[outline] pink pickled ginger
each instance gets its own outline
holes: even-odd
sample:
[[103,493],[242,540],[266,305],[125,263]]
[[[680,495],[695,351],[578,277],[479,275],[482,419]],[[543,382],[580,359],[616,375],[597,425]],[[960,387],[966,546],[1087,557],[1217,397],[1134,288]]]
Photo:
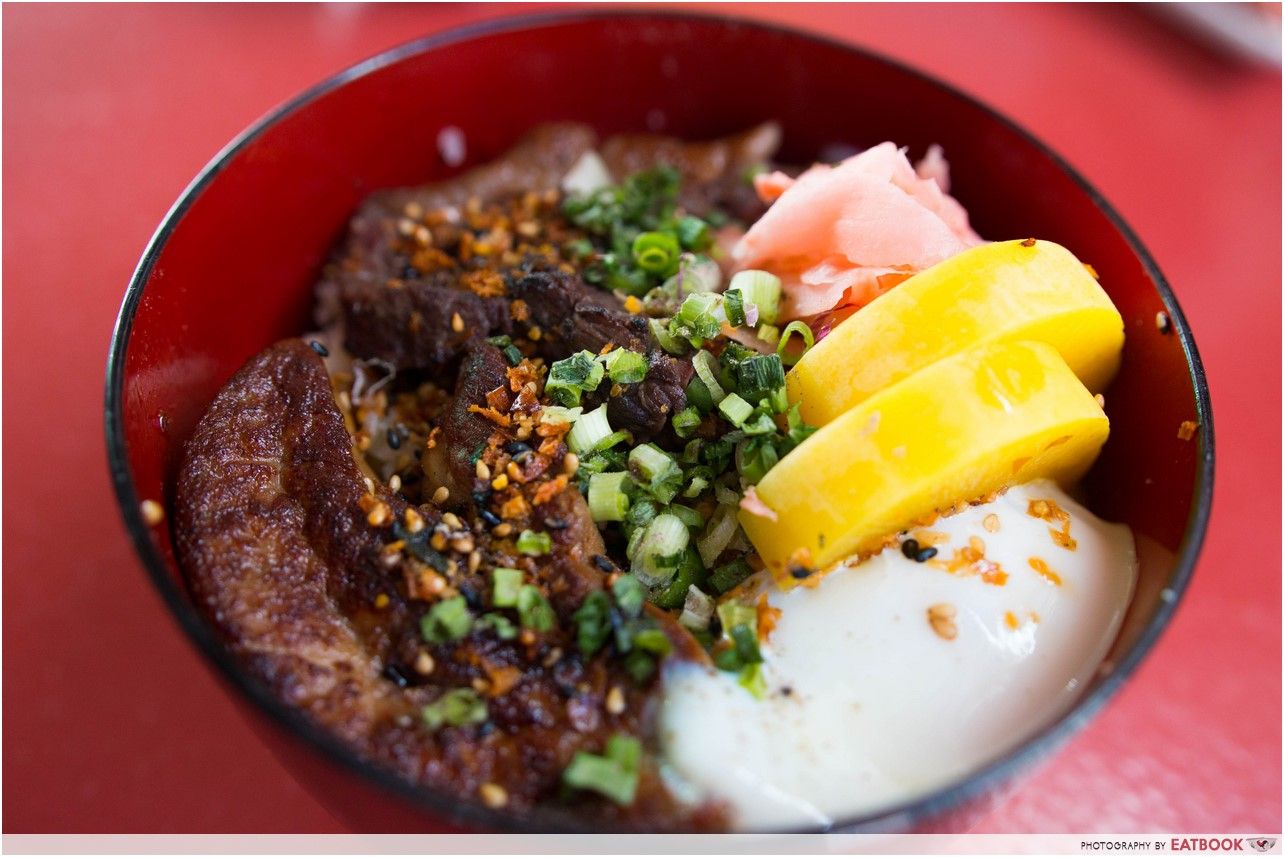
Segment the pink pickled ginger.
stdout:
[[916,172],[901,149],[888,141],[834,165],[814,165],[795,179],[779,172],[757,176],[755,186],[763,200],[776,200],[735,246],[733,253],[737,268],[765,269],[781,277],[784,285],[783,318],[790,319],[812,316],[845,307],[861,307],[909,276],[982,242],[970,227],[965,209],[944,191],[949,182],[948,167],[938,146],[931,148]]

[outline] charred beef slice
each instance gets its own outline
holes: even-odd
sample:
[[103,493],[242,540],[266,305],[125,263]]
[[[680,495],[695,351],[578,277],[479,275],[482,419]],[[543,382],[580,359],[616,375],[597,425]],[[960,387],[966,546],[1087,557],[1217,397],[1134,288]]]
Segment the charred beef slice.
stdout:
[[[301,340],[285,340],[254,358],[219,392],[188,443],[175,497],[177,544],[194,595],[247,669],[283,700],[342,738],[360,754],[417,782],[472,799],[486,783],[503,788],[509,811],[521,815],[540,802],[576,821],[630,829],[705,829],[725,823],[717,807],[685,807],[668,794],[652,761],[643,765],[636,802],[623,808],[591,795],[562,796],[561,773],[577,751],[599,752],[610,735],[621,732],[649,739],[654,729],[653,684],[641,687],[626,677],[616,659],[578,657],[570,613],[605,577],[590,561],[602,543],[577,491],[568,490],[541,512],[545,526],[556,516],[555,550],[535,568],[534,579],[562,582],[550,595],[559,627],[530,645],[476,630],[457,642],[430,647],[436,666],[428,676],[417,675],[407,659],[419,647],[418,624],[428,604],[410,598],[402,574],[381,561],[395,532],[370,524],[362,505],[368,489],[353,458],[351,443],[320,357]],[[488,722],[431,731],[418,716],[421,708],[451,688],[477,685],[503,689],[487,699]],[[487,570],[502,561],[517,562],[476,526],[471,537],[487,560],[476,573],[461,573],[455,584],[474,599],[488,587]],[[408,507],[399,498],[376,485],[377,497],[399,521]],[[614,686],[624,689],[625,711],[608,713],[604,699]],[[425,505],[418,509],[430,528],[442,520],[436,509]],[[487,369],[488,358],[478,357],[479,374]],[[480,390],[481,382],[460,389]]]
[[597,354],[608,344],[646,354],[648,363],[647,375],[641,382],[624,386],[618,396],[609,395],[609,383],[600,388],[608,404],[608,417],[613,428],[630,430],[638,441],[648,440],[664,432],[670,417],[686,405],[685,390],[695,372],[689,360],[668,355],[655,344],[645,317],[606,306],[578,277],[557,272],[537,272],[524,277],[512,286],[512,294],[530,305],[533,323],[538,324],[544,332],[541,342],[541,353],[549,360],[560,359],[583,349]]

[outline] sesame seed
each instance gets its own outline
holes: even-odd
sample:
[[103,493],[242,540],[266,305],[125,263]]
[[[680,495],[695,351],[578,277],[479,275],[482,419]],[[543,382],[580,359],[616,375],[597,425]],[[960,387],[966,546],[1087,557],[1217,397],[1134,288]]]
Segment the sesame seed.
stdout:
[[1171,322],[1169,317],[1166,312],[1161,311],[1156,313],[1155,322],[1157,329],[1163,334],[1168,334],[1171,330]]
[[436,489],[431,498],[433,503],[437,505],[441,505],[447,502],[450,496],[450,490],[445,486],[441,486]]
[[954,620],[957,615],[957,610],[952,604],[940,603],[930,606],[927,610],[928,621],[933,631],[941,638],[947,640],[954,640],[958,634],[958,628]]
[[512,525],[506,522],[503,522],[493,528],[492,532],[496,537],[503,538],[511,535],[513,529]]
[[605,708],[608,713],[615,715],[621,714],[625,709],[625,698],[622,689],[617,685],[610,688],[605,698]]
[[563,471],[568,476],[573,476],[578,470],[580,463],[579,457],[576,453],[568,452],[563,459]]
[[389,489],[394,492],[399,492],[402,486],[402,482],[400,476],[394,473],[390,478],[388,484]]
[[311,349],[320,356],[324,358],[329,356],[329,351],[320,341],[313,340],[308,343]]
[[503,787],[495,783],[488,782],[482,784],[479,788],[479,795],[483,803],[489,808],[496,809],[504,807],[508,802],[508,793]]
[[447,541],[443,532],[434,532],[430,539],[430,544],[433,549],[440,552],[445,549]]
[[469,554],[468,561],[468,567],[469,571],[474,573],[479,569],[482,558],[481,551],[475,550]]
[[453,551],[462,554],[471,554],[475,549],[475,544],[471,536],[462,536],[451,541],[450,546]]
[[476,478],[483,480],[489,480],[491,477],[491,472],[489,467],[483,460],[478,459],[475,469]]
[[140,511],[145,523],[149,526],[155,526],[160,524],[165,519],[165,512],[163,506],[155,500],[147,499],[140,502]]
[[442,522],[449,528],[458,530],[463,528],[463,525],[460,519],[452,512],[445,512],[442,517]]
[[458,311],[452,315],[451,322],[451,328],[456,333],[460,333],[464,331],[464,322]]
[[367,522],[372,526],[381,527],[389,523],[392,516],[389,507],[384,503],[380,501],[371,509],[367,515]]
[[1094,397],[1094,401],[1097,403],[1098,407],[1104,409],[1105,405],[1105,399],[1104,395],[1100,394],[1096,394]]
[[424,520],[418,511],[412,508],[406,508],[404,515],[406,526],[410,533],[416,533],[422,531],[425,526]]
[[435,662],[431,654],[425,650],[421,650],[417,656],[414,665],[416,671],[422,675],[429,675],[435,670]]
[[492,490],[502,490],[508,487],[509,482],[509,478],[506,473],[501,473],[492,480],[491,484]]
[[1000,520],[996,513],[990,513],[983,519],[982,524],[985,530],[990,533],[995,533],[999,531],[1000,527]]

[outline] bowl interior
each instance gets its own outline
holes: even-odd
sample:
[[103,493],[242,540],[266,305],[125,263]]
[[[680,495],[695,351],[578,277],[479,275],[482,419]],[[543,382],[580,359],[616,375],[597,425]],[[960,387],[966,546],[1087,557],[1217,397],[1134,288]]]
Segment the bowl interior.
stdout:
[[[300,98],[238,140],[198,179],[167,220],[144,258],[122,311],[108,377],[108,432],[113,471],[126,515],[147,565],[181,620],[208,652],[216,645],[186,597],[167,531],[143,527],[136,508],[139,498],[169,499],[184,440],[219,387],[256,351],[309,327],[312,284],[353,208],[372,189],[434,180],[453,174],[438,152],[443,129],[462,131],[469,166],[487,161],[535,124],[553,119],[586,121],[603,132],[650,130],[701,139],[774,118],[784,127],[784,160],[807,162],[832,145],[865,146],[892,139],[918,157],[930,143],[942,144],[951,167],[954,194],[965,204],[980,235],[995,239],[1035,236],[1060,242],[1092,265],[1127,322],[1123,369],[1106,395],[1112,438],[1086,484],[1090,504],[1104,517],[1129,523],[1141,544],[1141,586],[1107,669],[1072,714],[1006,761],[1055,743],[1100,702],[1150,645],[1183,587],[1206,520],[1211,474],[1211,437],[1201,372],[1179,311],[1147,256],[1098,198],[1040,145],[980,105],[906,69],[844,46],[776,28],[700,17],[648,14],[544,19],[425,40],[359,66]],[[1177,437],[1184,420],[1205,424],[1193,441]],[[1155,323],[1160,311],[1173,321],[1166,334]]]

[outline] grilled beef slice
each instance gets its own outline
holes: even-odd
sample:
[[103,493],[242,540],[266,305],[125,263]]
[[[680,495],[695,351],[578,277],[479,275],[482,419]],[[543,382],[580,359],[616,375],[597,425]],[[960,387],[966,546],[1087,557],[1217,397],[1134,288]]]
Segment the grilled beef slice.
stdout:
[[[461,570],[453,582],[468,601],[481,601],[493,565],[535,563],[534,579],[564,581],[550,596],[559,625],[531,642],[505,641],[477,628],[460,641],[430,647],[435,669],[421,676],[408,659],[423,646],[417,628],[428,603],[410,598],[403,573],[382,561],[396,532],[370,524],[361,504],[367,493],[321,359],[300,340],[285,340],[254,358],[219,392],[188,443],[174,503],[179,552],[195,597],[248,670],[284,701],[346,741],[356,752],[415,781],[468,799],[498,785],[512,814],[523,815],[538,803],[553,811],[553,824],[660,830],[717,828],[726,822],[718,807],[681,805],[666,789],[652,760],[644,762],[635,803],[623,808],[584,792],[564,796],[560,775],[577,751],[600,752],[610,734],[627,733],[649,741],[654,729],[654,683],[639,686],[624,674],[618,660],[599,655],[587,661],[577,653],[571,611],[606,579],[587,556],[602,544],[577,492],[568,490],[544,514],[559,517],[554,553],[538,561],[509,554],[512,544],[493,544],[484,527],[475,526],[471,537],[486,560],[476,572]],[[429,730],[419,710],[452,688],[478,686],[489,687],[487,723]],[[380,485],[375,493],[399,521],[408,506]],[[603,700],[616,686],[623,690],[624,711],[609,713]],[[431,529],[443,519],[430,505],[417,508]],[[662,627],[681,642],[681,631],[669,618]]]

